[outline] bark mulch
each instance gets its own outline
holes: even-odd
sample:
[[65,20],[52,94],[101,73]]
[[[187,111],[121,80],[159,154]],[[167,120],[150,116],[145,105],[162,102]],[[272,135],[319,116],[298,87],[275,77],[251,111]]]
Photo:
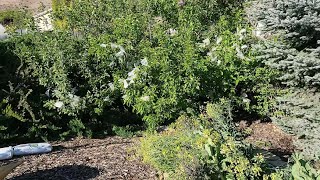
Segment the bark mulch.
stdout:
[[0,0],[0,11],[11,10],[24,8],[29,10],[34,13],[39,12],[40,10],[39,8],[43,5],[45,9],[46,9],[50,8],[52,3],[51,0]]
[[277,153],[286,154],[290,154],[294,151],[295,147],[294,146],[293,141],[295,137],[286,133],[283,131],[281,129],[271,122],[264,122],[256,121],[249,126],[249,130],[250,128],[252,132],[251,134],[246,140],[266,150],[271,151]]
[[[157,179],[155,170],[143,164],[131,155],[128,150],[136,144],[136,139],[126,139],[118,137],[108,137],[104,139],[78,139],[62,142],[56,142],[52,143],[53,147],[53,151],[47,154],[26,156],[16,158],[10,161],[24,160],[24,163],[16,168],[12,173],[8,175],[7,180],[86,180],[93,179],[98,180],[115,179]],[[9,161],[5,162],[0,162],[0,165],[8,163]]]
[[278,168],[282,168],[287,167],[288,159],[295,149],[293,142],[296,137],[288,134],[281,130],[281,129],[271,122],[263,122],[258,120],[256,121],[240,121],[238,125],[240,130],[249,130],[250,134],[245,140],[251,144],[253,144],[257,153],[262,153],[267,161],[271,167]]

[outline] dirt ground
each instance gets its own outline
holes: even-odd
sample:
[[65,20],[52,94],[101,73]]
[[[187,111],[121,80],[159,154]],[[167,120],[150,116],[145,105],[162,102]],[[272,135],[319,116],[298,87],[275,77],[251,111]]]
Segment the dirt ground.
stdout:
[[284,132],[278,127],[272,123],[255,123],[250,126],[250,127],[253,131],[251,136],[247,140],[252,140],[265,142],[269,142],[269,147],[267,143],[266,149],[271,150],[277,150],[282,151],[285,153],[292,153],[294,149],[293,140],[296,137],[287,134]]
[[239,128],[243,130],[246,130],[250,132],[250,134],[246,139],[246,141],[260,148],[274,153],[280,156],[281,157],[282,156],[286,157],[288,155],[292,154],[295,148],[293,142],[296,137],[295,137],[284,132],[281,129],[271,122],[262,122],[258,120],[250,123],[251,122],[245,121],[241,121],[239,124]]
[[2,11],[12,9],[26,8],[26,9],[30,10],[35,13],[41,11],[43,10],[39,10],[39,9],[43,3],[44,9],[49,9],[51,6],[51,0],[0,0],[0,11]]
[[[145,179],[157,179],[156,172],[149,167],[141,163],[128,152],[133,145],[134,147],[136,139],[126,139],[118,137],[108,137],[104,139],[77,139],[69,141],[52,143],[53,145],[53,152],[47,154],[18,157],[11,161],[24,160],[24,163],[17,167],[7,178],[7,180],[77,180],[87,180],[91,179],[98,180],[107,180],[111,179],[115,180],[120,179],[136,180]],[[0,165],[8,163],[10,161],[0,162]]]

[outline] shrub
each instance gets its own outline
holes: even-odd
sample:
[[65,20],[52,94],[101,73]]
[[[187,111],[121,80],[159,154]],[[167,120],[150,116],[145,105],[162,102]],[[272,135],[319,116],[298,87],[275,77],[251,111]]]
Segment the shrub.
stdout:
[[117,126],[113,126],[112,130],[113,130],[114,133],[118,136],[126,138],[132,138],[135,134],[133,127],[127,126],[123,127]]
[[[208,32],[201,38],[203,42],[199,43],[193,40],[196,34],[189,30],[197,27],[180,27],[177,35],[170,37],[163,33],[157,36],[159,44],[147,44],[142,50],[144,54],[141,59],[148,62],[148,66],[141,65],[136,67],[129,74],[135,74],[136,78],[131,86],[131,77],[122,76],[121,78],[124,83],[123,90],[125,97],[124,102],[133,106],[136,111],[144,116],[144,120],[152,127],[163,122],[167,119],[172,119],[177,117],[181,111],[186,111],[188,108],[195,109],[204,101],[214,101],[221,97],[228,97],[233,99],[237,105],[246,109],[258,111],[262,114],[267,111],[269,103],[264,92],[273,92],[269,81],[272,81],[273,72],[265,69],[261,63],[253,58],[249,42],[250,37],[247,37],[246,29],[242,29],[240,24],[232,30],[232,26],[229,26],[228,20],[223,17],[217,23],[217,28],[221,28],[220,31],[215,29]],[[165,32],[164,28],[159,32]],[[126,83],[130,84],[128,88]]]
[[39,109],[45,110],[35,118],[41,118],[40,122],[46,124],[51,124],[62,128],[58,132],[63,133],[62,136],[74,135],[91,134],[89,126],[99,122],[95,119],[102,115],[103,109],[107,106],[111,107],[113,100],[112,94],[117,94],[117,91],[113,91],[113,87],[106,86],[102,86],[101,81],[105,81],[105,85],[109,84],[108,79],[111,79],[107,72],[110,68],[106,61],[105,66],[100,63],[100,67],[96,66],[96,62],[91,61],[91,59],[84,56],[80,53],[84,52],[84,45],[85,41],[76,38],[68,33],[60,32],[39,34],[31,32],[25,36],[23,41],[17,39],[19,42],[15,50],[18,55],[24,62],[23,70],[27,72],[27,76],[37,81],[32,88],[40,87],[34,91],[34,95],[38,95],[38,98],[33,97],[29,99]]
[[66,19],[67,18],[63,15],[64,10],[69,8],[71,6],[72,2],[72,0],[52,0],[52,5],[53,15],[55,20],[54,21],[55,28],[57,28],[61,29],[65,28],[67,24]]
[[58,11],[62,9],[64,8],[62,7],[69,6],[71,4],[71,0],[52,0],[52,8],[54,11]]
[[[72,135],[81,135],[88,131],[88,129],[83,129],[83,124],[73,116],[67,116],[61,115],[55,110],[44,107],[49,98],[47,97],[51,94],[46,93],[47,89],[39,84],[38,80],[31,75],[32,68],[27,66],[26,62],[20,61],[23,56],[22,54],[18,55],[19,49],[16,45],[21,45],[31,43],[29,34],[24,36],[13,37],[5,41],[0,41],[0,56],[1,60],[0,65],[0,86],[1,84],[0,98],[3,102],[1,108],[2,119],[0,125],[4,126],[3,130],[0,134],[0,136],[3,136],[2,143],[9,141],[14,141],[19,142],[28,139],[34,141],[41,139],[47,139],[49,136],[52,140],[58,138],[60,134],[64,137]],[[25,53],[32,53],[34,49],[30,46],[30,51]]]
[[286,86],[293,87],[301,87],[299,88],[308,87],[314,87],[319,88],[320,82],[319,66],[320,58],[320,46],[316,49],[307,49],[303,51],[299,51],[283,43],[279,42],[266,42],[262,45],[255,46],[260,52],[257,58],[261,59],[266,64],[272,68],[281,71],[281,75],[278,79]]
[[[227,127],[231,125],[228,117],[223,114],[219,114],[228,107],[222,108],[221,105],[211,104],[207,105],[207,112],[197,117],[191,118],[186,116],[182,116],[164,132],[160,134],[149,134],[141,140],[141,144],[137,151],[145,162],[150,164],[165,174],[168,178],[177,179],[258,179],[264,177],[266,180],[269,176],[264,166],[264,159],[262,155],[254,155],[248,146],[237,140],[236,136],[231,135],[234,133],[225,130],[231,128],[219,128],[222,127]],[[281,178],[279,174],[273,174],[269,177],[274,177]],[[226,105],[229,103],[223,103]]]
[[[11,131],[12,126],[9,126],[12,124],[12,120],[13,118],[21,121],[25,121],[25,119],[15,112],[12,109],[10,105],[7,105],[7,101],[6,100],[2,100],[0,103],[0,111],[1,109],[0,116],[0,138],[2,139],[3,143],[7,140],[12,138],[15,136],[14,132]],[[6,130],[10,129],[10,131],[8,131]]]
[[[25,117],[20,115],[26,112],[27,104],[25,100],[25,95],[27,88],[23,87],[25,84],[18,85],[21,81],[21,77],[19,75],[21,68],[21,64],[19,61],[18,57],[15,56],[12,50],[14,47],[14,42],[8,40],[4,41],[0,41],[0,60],[1,58],[0,67],[0,85],[1,89],[0,94],[0,128],[1,126],[0,136],[3,143],[6,141],[18,136],[19,127],[21,123],[26,121]],[[21,114],[17,113],[16,110],[15,105],[19,106]],[[11,101],[13,99],[20,102],[19,103]]]
[[23,20],[25,16],[24,16],[22,11],[16,10],[6,10],[8,11],[4,11],[0,12],[0,23],[4,25],[17,24],[21,23],[22,21],[23,23]]
[[182,5],[173,0],[164,2],[159,0],[117,1],[107,1],[103,0],[93,1],[73,1],[70,7],[62,10],[61,14],[66,20],[67,24],[64,28],[50,32],[36,32],[31,29],[25,36],[16,38],[15,52],[22,62],[25,75],[31,78],[33,84],[31,96],[27,99],[32,102],[33,111],[40,112],[32,118],[44,127],[46,123],[56,127],[61,135],[74,134],[78,135],[91,134],[90,126],[95,125],[108,124],[111,120],[107,116],[111,109],[118,108],[131,110],[143,118],[149,128],[155,129],[158,124],[172,122],[184,112],[190,113],[199,112],[199,106],[206,101],[215,101],[222,97],[229,97],[238,107],[265,115],[271,104],[269,95],[274,92],[270,83],[274,77],[274,72],[264,67],[262,62],[253,58],[255,52],[250,48],[253,40],[248,32],[248,26],[243,18],[240,10],[236,7],[240,2],[234,1],[229,3],[214,0],[206,1],[191,0]]

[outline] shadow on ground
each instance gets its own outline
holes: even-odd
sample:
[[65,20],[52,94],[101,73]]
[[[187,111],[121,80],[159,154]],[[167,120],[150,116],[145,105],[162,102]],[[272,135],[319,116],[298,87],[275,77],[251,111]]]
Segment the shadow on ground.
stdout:
[[91,167],[82,165],[67,165],[69,166],[64,166],[53,168],[54,169],[40,170],[35,172],[27,173],[24,174],[19,176],[13,177],[7,180],[59,180],[85,180],[92,179],[96,177],[100,174],[99,170],[96,168]]

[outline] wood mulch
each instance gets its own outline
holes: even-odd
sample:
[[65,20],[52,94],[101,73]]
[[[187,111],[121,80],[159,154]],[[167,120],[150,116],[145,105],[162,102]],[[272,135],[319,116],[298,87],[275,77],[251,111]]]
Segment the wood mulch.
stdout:
[[250,135],[244,140],[253,145],[256,152],[260,153],[264,156],[266,161],[270,167],[275,169],[288,167],[287,166],[290,155],[294,152],[295,148],[294,143],[293,143],[296,137],[288,134],[283,131],[277,126],[271,122],[266,122],[258,120],[249,120],[242,120],[237,123],[239,130],[246,131]]
[[45,10],[51,7],[51,0],[0,0],[0,12],[3,11],[8,10],[19,9],[23,8],[35,13],[38,12],[42,11],[41,8],[43,5]]
[[283,131],[277,126],[271,122],[267,122],[255,121],[251,123],[251,124],[245,121],[241,121],[239,124],[241,129],[246,129],[252,132],[250,134],[245,140],[255,145],[260,148],[274,153],[280,156],[286,156],[292,154],[295,149],[293,142],[296,137],[293,136],[288,134]]
[[[16,168],[12,173],[8,175],[7,180],[58,180],[87,180],[92,179],[96,180],[119,179],[158,179],[155,171],[132,156],[129,150],[135,145],[136,145],[137,139],[126,139],[118,137],[108,137],[104,139],[84,139],[78,138],[73,140],[62,142],[53,142],[53,151],[47,154],[26,156],[16,158],[10,161],[24,160],[24,163]],[[0,165],[10,162],[9,160],[5,162],[0,162]]]

